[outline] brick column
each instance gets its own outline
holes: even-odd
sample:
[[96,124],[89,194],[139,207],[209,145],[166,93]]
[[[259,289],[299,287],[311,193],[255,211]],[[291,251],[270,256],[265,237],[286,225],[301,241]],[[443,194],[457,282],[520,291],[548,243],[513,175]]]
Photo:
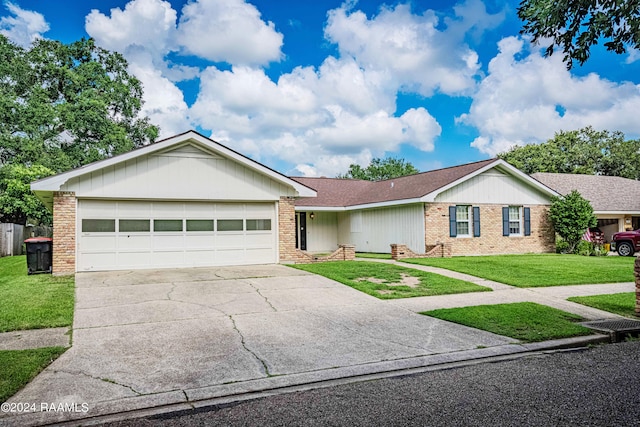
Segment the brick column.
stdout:
[[292,262],[296,260],[296,255],[295,240],[296,236],[295,219],[295,199],[292,197],[280,197],[278,208],[278,227],[279,249],[279,258],[280,262],[287,261]]
[[635,261],[634,271],[635,279],[636,299],[635,312],[636,316],[640,317],[640,257],[637,257]]
[[53,248],[52,271],[54,275],[75,274],[76,238],[76,201],[74,192],[54,192],[53,207]]

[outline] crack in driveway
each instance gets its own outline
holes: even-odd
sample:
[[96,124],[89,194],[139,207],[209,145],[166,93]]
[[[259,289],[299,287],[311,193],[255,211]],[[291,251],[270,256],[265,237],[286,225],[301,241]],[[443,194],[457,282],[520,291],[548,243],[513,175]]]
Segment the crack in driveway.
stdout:
[[252,350],[246,345],[245,339],[242,333],[237,326],[236,322],[232,315],[228,316],[232,323],[234,329],[240,337],[243,348],[249,353],[258,361],[259,361],[263,368],[264,372],[267,377],[271,377],[273,376],[270,372],[265,360],[260,357]]

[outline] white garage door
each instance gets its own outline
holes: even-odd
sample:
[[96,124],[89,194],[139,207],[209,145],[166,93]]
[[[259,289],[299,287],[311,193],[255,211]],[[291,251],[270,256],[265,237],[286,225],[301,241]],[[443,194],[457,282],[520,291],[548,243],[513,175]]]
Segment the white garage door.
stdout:
[[80,200],[78,207],[78,224],[77,271],[86,271],[184,267],[277,263],[277,234],[275,216],[275,203],[230,203],[112,201]]

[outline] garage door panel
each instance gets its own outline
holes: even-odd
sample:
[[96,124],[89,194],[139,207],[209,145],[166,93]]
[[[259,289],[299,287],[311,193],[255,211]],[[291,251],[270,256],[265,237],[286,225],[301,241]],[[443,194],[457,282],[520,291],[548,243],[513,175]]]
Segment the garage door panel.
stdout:
[[[77,271],[230,265],[268,263],[277,262],[277,229],[275,203],[170,202],[79,200],[78,217]],[[90,220],[111,220],[117,226],[99,228],[100,222]],[[83,233],[81,229],[83,220],[97,230]],[[177,227],[174,223],[160,222],[155,220],[177,220],[183,227]],[[223,228],[239,231],[219,231]],[[137,223],[145,221],[144,227]],[[218,221],[227,219],[233,222]]]
[[136,250],[150,251],[151,247],[151,235],[121,235],[117,237],[118,250],[123,251],[138,251]]
[[84,251],[112,252],[116,250],[116,238],[114,234],[110,233],[107,235],[101,235],[85,234],[81,235],[81,239],[79,241],[79,250]]
[[152,256],[151,252],[122,251],[118,252],[117,263],[118,267],[122,267],[132,269],[139,269],[150,268],[152,265]]

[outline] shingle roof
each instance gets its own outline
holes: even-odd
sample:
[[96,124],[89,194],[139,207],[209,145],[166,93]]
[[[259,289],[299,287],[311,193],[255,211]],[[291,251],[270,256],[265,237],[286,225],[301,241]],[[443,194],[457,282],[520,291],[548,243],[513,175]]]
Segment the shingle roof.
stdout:
[[408,176],[375,182],[369,181],[332,178],[319,178],[291,177],[296,181],[317,191],[317,198],[304,198],[296,200],[296,206],[321,207],[342,207],[382,202],[419,198],[456,181],[496,161],[496,158],[432,171],[430,171]]
[[640,212],[640,181],[620,177],[591,175],[550,173],[535,173],[530,176],[561,194],[565,195],[576,189],[585,199],[590,201],[594,211]]

